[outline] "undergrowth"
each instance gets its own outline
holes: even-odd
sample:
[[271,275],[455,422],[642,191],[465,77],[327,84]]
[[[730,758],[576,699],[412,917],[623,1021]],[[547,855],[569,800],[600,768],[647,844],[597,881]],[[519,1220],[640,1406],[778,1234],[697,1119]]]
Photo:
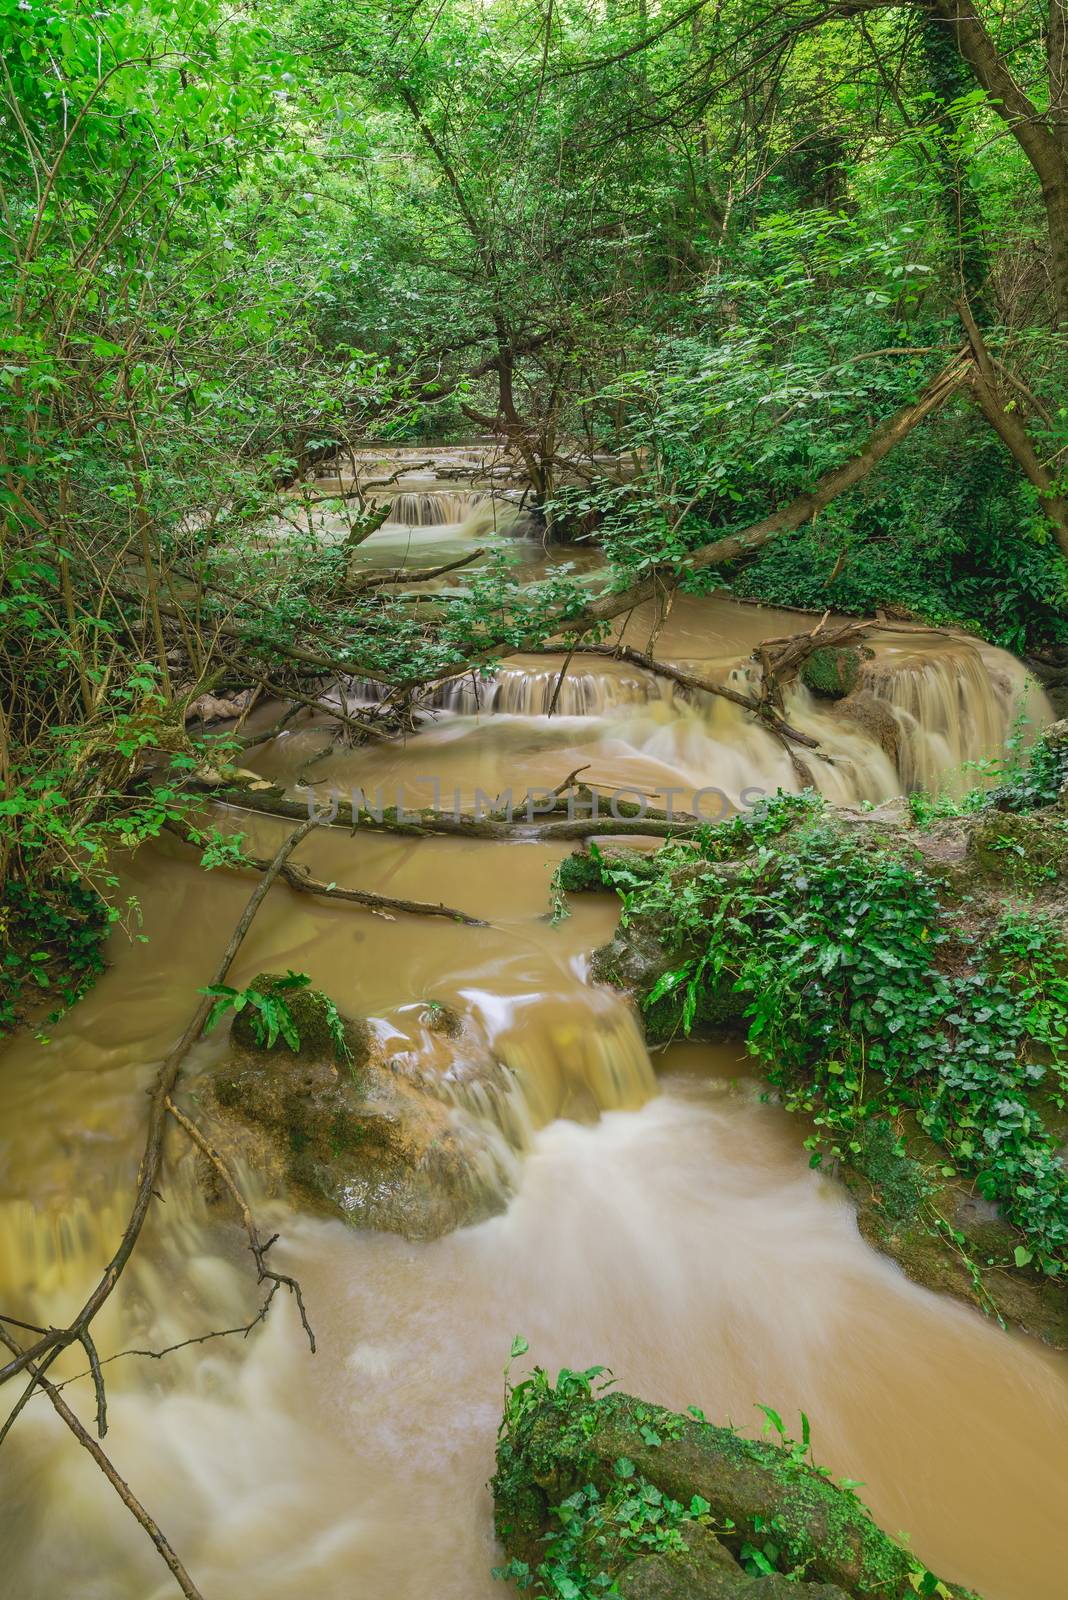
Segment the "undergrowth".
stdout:
[[[876,827],[844,828],[818,795],[771,798],[754,812],[658,851],[653,875],[637,882],[630,871],[617,880],[609,857],[601,860],[603,879],[621,895],[624,924],[641,918],[655,933],[671,964],[640,1000],[647,1013],[671,1000],[682,1032],[689,1032],[710,991],[729,994],[748,1041],[789,1108],[810,1115],[813,1166],[829,1154],[857,1164],[875,1121],[911,1113],[953,1164],[1024,1236],[1015,1261],[1054,1276],[1068,1268],[1068,1177],[1046,1119],[1068,1101],[1068,948],[1056,923],[1029,909],[979,915],[926,873],[905,840],[881,838]],[[1052,781],[1041,767],[1028,783],[1044,794]]]
[[74,877],[57,873],[36,883],[13,879],[7,886],[0,907],[0,1032],[13,1028],[35,1001],[46,1000],[53,1008],[49,1020],[82,996],[104,968],[103,947],[109,928],[119,915],[91,885]]

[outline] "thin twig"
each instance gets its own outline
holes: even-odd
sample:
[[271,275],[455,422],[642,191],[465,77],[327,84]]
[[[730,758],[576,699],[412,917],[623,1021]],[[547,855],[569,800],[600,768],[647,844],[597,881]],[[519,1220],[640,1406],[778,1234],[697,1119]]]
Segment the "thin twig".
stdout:
[[[137,1243],[158,1181],[168,1098],[177,1082],[186,1054],[199,1037],[213,1001],[209,993],[202,999],[180,1038],[159,1069],[152,1095],[145,1146],[141,1161],[135,1199],[123,1236],[101,1279],[69,1326],[50,1330],[31,1347],[21,1351],[0,1370],[0,1383],[27,1369],[49,1350],[63,1348],[78,1341],[110,1296]],[[211,985],[222,984],[259,908],[290,854],[319,821],[313,817],[303,822],[285,839],[253,892],[230,939]]]
[[316,1353],[316,1341],[308,1319],[301,1289],[298,1281],[290,1275],[276,1272],[265,1264],[265,1256],[278,1237],[277,1233],[265,1242],[261,1240],[249,1207],[224,1160],[214,1149],[194,1122],[176,1106],[168,1095],[165,1108],[214,1168],[240,1211],[257,1269],[257,1282],[269,1281],[272,1285],[262,1316],[266,1313],[274,1294],[279,1287],[286,1286],[295,1299],[301,1322],[307,1336],[312,1354]]

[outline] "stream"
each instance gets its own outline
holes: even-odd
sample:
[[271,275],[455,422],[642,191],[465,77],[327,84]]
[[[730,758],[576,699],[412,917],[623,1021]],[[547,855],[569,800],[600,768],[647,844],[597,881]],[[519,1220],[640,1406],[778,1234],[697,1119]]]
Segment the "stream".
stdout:
[[[495,1170],[513,1196],[499,1216],[429,1244],[361,1231],[273,1203],[263,1215],[282,1234],[271,1259],[300,1277],[320,1348],[311,1356],[288,1296],[251,1335],[188,1346],[158,1361],[130,1355],[109,1367],[110,1454],[180,1553],[207,1599],[500,1600],[488,1488],[508,1350],[519,1332],[544,1366],[606,1364],[627,1392],[760,1432],[757,1401],[776,1408],[796,1436],[808,1414],[816,1459],[855,1481],[882,1526],[905,1535],[930,1567],[994,1600],[1061,1600],[1065,1590],[1059,1534],[1068,1497],[1068,1359],[914,1284],[862,1241],[843,1190],[808,1165],[797,1123],[763,1095],[762,1079],[736,1046],[679,1043],[651,1058],[625,1001],[585,980],[589,952],[611,937],[618,911],[607,895],[577,898],[563,923],[547,920],[549,882],[566,844],[403,838],[318,828],[299,852],[317,877],[397,896],[444,901],[488,920],[487,928],[366,912],[272,889],[229,979],[243,986],[260,970],[305,971],[349,1013],[370,1018],[385,1051],[452,1073],[466,1050],[505,1063],[516,1091],[506,1106],[462,1108],[492,1123]],[[247,878],[201,868],[180,841],[165,838],[123,865],[123,884],[144,918],[111,939],[109,972],[42,1045],[26,1033],[4,1046],[0,1086],[0,1301],[22,1315],[58,1322],[77,1309],[122,1231],[142,1143],[145,1092],[216,963],[250,890]],[[407,741],[331,750],[326,724],[301,716],[254,761],[274,781],[399,794],[413,807],[554,786],[578,766],[599,786],[662,794],[799,787],[788,753],[739,708],[604,658],[575,656],[548,717],[563,658],[509,657],[492,679],[454,679]],[[786,714],[834,759],[814,762],[819,786],[837,803],[879,802],[909,787],[973,783],[963,764],[998,754],[1021,708],[1035,725],[1050,719],[1044,698],[1012,657],[970,639],[887,626],[864,670],[864,690],[893,716],[898,754],[795,684]],[[168,1600],[176,1592],[156,1553],[39,1395],[7,1441],[0,1527],[4,1593],[25,1600]],[[199,1195],[191,1156],[174,1139],[158,1206],[119,1289],[94,1327],[100,1353],[175,1344],[249,1321],[259,1300],[242,1233]],[[432,476],[399,486],[392,519],[360,549],[367,564],[442,564],[478,542],[538,571],[548,559],[593,562],[510,533],[497,505]],[[743,684],[754,645],[808,625],[802,617],[717,596],[677,600],[657,637],[657,655],[705,676]],[[196,1045],[182,1082],[187,1101],[228,1048],[223,1028]],[[425,1025],[429,1001],[456,1008],[466,1020],[463,1042],[448,1046]],[[220,811],[270,855],[287,825]],[[627,622],[626,641],[643,649],[655,619],[641,612]],[[82,1380],[67,1393],[89,1418],[92,1388]],[[73,1376],[85,1362],[69,1352],[55,1370]],[[356,683],[339,690],[354,705],[372,691]]]

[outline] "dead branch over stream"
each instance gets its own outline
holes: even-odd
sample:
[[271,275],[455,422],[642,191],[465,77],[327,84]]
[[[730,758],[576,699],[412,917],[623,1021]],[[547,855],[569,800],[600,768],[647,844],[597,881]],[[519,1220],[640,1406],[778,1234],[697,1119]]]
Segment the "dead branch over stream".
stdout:
[[[434,903],[384,895],[325,882],[312,876],[309,869],[302,864],[287,862],[279,870],[278,876],[297,892],[358,905],[374,912],[401,913],[440,918],[474,927],[486,927],[488,922],[440,902]],[[262,872],[270,871],[270,859],[244,854],[240,863],[234,863],[236,869],[248,868]],[[168,820],[166,828],[185,842],[197,845],[193,830],[180,821]]]
[[[488,809],[484,812],[444,812],[430,807],[414,811],[392,809],[366,810],[331,792],[326,810],[317,809],[311,824],[383,832],[415,839],[436,836],[489,840],[571,840],[614,835],[639,835],[662,837],[688,834],[706,825],[709,819],[620,799],[618,794],[638,791],[603,792],[583,784],[574,784],[569,795],[560,785],[537,803],[531,802],[531,816],[518,818],[508,808]],[[220,803],[269,817],[308,818],[309,805],[318,805],[313,790],[306,800],[293,800],[271,784],[199,783],[194,788]],[[575,815],[581,809],[590,815]]]

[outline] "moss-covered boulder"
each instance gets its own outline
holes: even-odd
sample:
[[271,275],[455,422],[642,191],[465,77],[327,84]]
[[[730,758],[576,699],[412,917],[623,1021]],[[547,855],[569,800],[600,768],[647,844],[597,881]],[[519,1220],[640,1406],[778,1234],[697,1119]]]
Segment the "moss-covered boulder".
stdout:
[[620,846],[602,847],[595,850],[577,851],[564,859],[557,869],[555,882],[558,889],[566,893],[578,893],[613,889],[618,882],[630,879],[636,882],[649,880],[657,872],[651,853]]
[[[257,994],[281,1002],[289,1016],[299,1042],[295,1049],[281,1033],[270,1050],[272,1054],[283,1053],[305,1059],[328,1059],[335,1055],[352,1063],[361,1063],[367,1056],[369,1039],[365,1022],[341,1018],[329,996],[316,988],[295,984],[292,976],[263,972],[254,978],[247,988]],[[234,1044],[248,1051],[261,1049],[262,1013],[251,1003],[235,1016],[231,1025],[231,1038]]]
[[1015,812],[992,810],[978,817],[971,828],[968,848],[969,860],[980,873],[990,878],[1022,888],[1038,888],[1068,881],[1068,817],[1047,811]]
[[[555,1387],[540,1370],[508,1394],[493,1483],[496,1532],[512,1561],[510,1573],[520,1579],[551,1575],[557,1585],[543,1592],[570,1593],[560,1579],[576,1583],[575,1593],[616,1592],[631,1600],[730,1600],[865,1600],[911,1600],[915,1593],[935,1593],[933,1575],[878,1527],[859,1498],[811,1464],[804,1446],[755,1441],[693,1415],[683,1416],[623,1394],[592,1396],[589,1374],[561,1373]],[[948,1583],[936,1592],[958,1600],[967,1592]]]
[[[502,1210],[508,1195],[508,1177],[495,1160],[490,1136],[439,1092],[441,1086],[398,1063],[383,1060],[367,1023],[345,1019],[343,1025],[349,1053],[337,1050],[333,1031],[315,1032],[328,1016],[313,991],[298,991],[291,1009],[300,1029],[301,1049],[294,1051],[280,1041],[269,1051],[258,1046],[243,1012],[232,1025],[231,1052],[204,1085],[204,1095],[219,1122],[220,1141],[261,1175],[269,1191],[297,1196],[301,1203],[359,1226],[395,1232],[414,1239],[434,1238]],[[500,1070],[490,1061],[481,1070],[490,1075]]]
[[856,1204],[859,1233],[873,1246],[893,1258],[912,1281],[969,1303],[1007,1324],[1016,1325],[1056,1348],[1068,1349],[1068,1296],[1061,1281],[1044,1275],[1029,1263],[1015,1264],[1019,1235],[1000,1214],[997,1207],[977,1194],[974,1186],[947,1167],[943,1153],[906,1113],[894,1119],[876,1118],[866,1125],[850,1162],[841,1162],[836,1171]]
[[808,656],[800,668],[800,679],[812,692],[822,697],[836,700],[853,693],[859,682],[866,652],[857,647],[840,646],[817,649]]
[[617,1593],[625,1600],[848,1600],[844,1591],[836,1586],[819,1583],[798,1585],[790,1578],[778,1573],[759,1575],[747,1574],[711,1529],[689,1518],[678,1523],[679,1546],[669,1552],[635,1556],[624,1566],[617,1580]]

